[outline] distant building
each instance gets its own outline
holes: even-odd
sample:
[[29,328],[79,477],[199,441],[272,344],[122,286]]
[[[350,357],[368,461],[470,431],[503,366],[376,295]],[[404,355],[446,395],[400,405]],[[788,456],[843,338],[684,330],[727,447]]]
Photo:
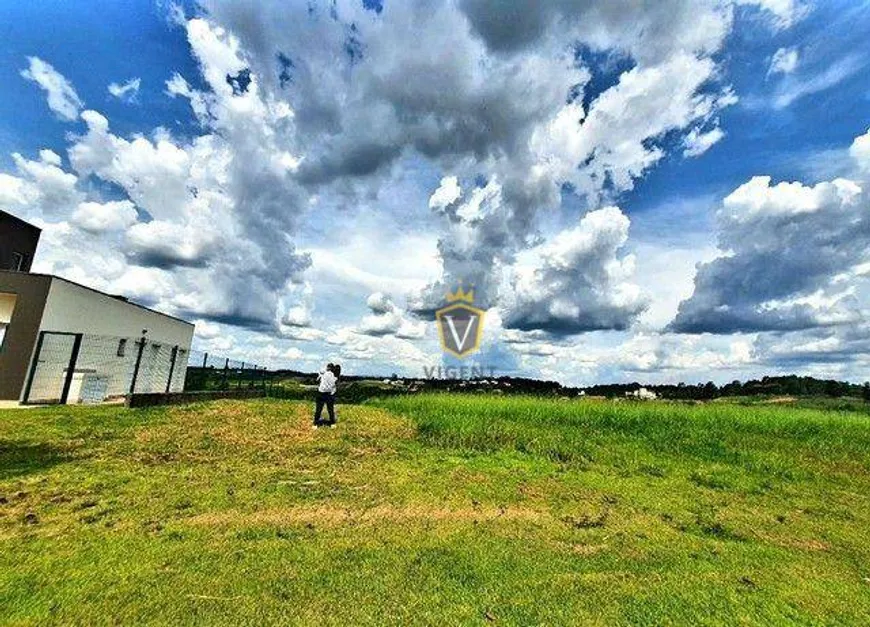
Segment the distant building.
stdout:
[[642,400],[654,400],[658,398],[656,393],[644,387],[640,387],[639,389],[634,391],[626,392],[626,397],[634,398]]
[[[179,391],[183,389],[194,325],[128,301],[124,298],[104,293],[55,276],[0,270],[0,400],[35,403],[78,402],[95,402],[127,394],[135,371],[136,375],[135,392],[156,392]],[[140,342],[144,332],[147,343]]]
[[40,229],[10,214],[0,210],[0,270],[7,270],[23,272],[29,272],[31,267],[41,233]]

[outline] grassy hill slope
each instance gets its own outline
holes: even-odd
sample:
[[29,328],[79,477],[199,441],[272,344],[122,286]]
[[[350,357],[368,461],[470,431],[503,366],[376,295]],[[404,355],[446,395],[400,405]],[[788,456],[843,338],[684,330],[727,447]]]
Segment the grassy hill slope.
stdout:
[[132,411],[111,407],[0,411],[0,622],[11,624],[203,623],[230,624],[674,624],[870,623],[870,424],[867,415],[772,406],[686,405],[433,395],[398,397],[361,406],[341,406],[337,429],[311,430],[308,404],[271,400],[237,401]]

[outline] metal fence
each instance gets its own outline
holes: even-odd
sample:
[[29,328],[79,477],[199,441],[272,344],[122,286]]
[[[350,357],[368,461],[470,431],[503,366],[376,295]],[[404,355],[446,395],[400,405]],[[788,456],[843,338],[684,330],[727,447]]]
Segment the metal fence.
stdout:
[[244,388],[264,387],[270,374],[267,368],[251,361],[243,361],[196,350],[191,350],[188,357],[186,382],[184,387],[184,391],[198,391],[221,390]]
[[134,393],[151,392],[178,392],[184,389],[189,351],[178,346],[135,337],[119,337],[53,332],[40,332],[22,399],[24,403],[42,404],[47,403],[96,403]]

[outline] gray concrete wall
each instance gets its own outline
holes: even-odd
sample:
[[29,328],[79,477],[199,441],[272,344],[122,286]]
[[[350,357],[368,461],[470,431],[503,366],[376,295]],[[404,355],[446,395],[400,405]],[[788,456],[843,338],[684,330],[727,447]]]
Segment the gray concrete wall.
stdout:
[[26,377],[33,352],[51,284],[52,277],[0,270],[0,293],[15,294],[16,301],[0,352],[0,400],[19,400]]

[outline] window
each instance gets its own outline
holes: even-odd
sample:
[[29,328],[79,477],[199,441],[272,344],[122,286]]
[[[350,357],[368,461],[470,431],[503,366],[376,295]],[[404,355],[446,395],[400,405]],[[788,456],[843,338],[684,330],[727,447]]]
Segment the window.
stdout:
[[120,357],[124,357],[127,343],[127,339],[120,339],[118,345],[117,352],[117,356]]
[[11,269],[15,271],[22,271],[25,266],[26,255],[22,253],[13,251],[12,256],[12,264]]
[[17,298],[16,294],[8,293],[0,293],[0,351],[3,351],[5,336],[11,323],[14,310]]

